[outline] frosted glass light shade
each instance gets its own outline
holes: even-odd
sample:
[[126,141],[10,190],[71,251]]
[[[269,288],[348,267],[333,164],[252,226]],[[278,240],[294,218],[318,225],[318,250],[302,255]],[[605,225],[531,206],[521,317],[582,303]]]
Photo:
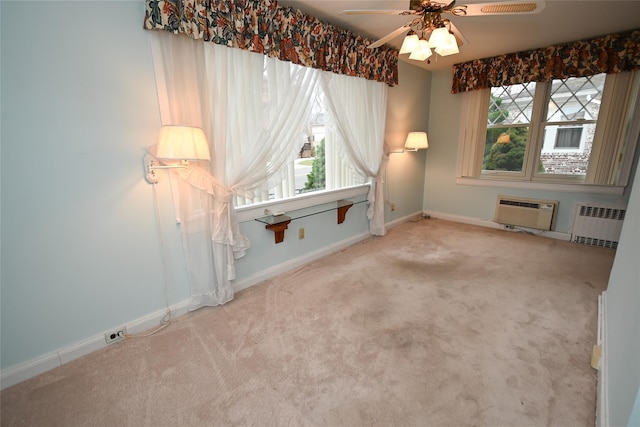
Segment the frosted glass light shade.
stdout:
[[405,144],[405,149],[408,150],[416,151],[419,149],[424,149],[428,148],[428,140],[426,132],[410,132],[407,137]]
[[409,57],[409,59],[424,61],[425,60],[432,55],[432,53],[429,44],[425,39],[419,40],[416,48]]
[[404,39],[399,54],[402,54],[411,53],[417,48],[419,40],[418,36],[414,33],[413,34],[409,33]]
[[156,157],[159,159],[174,160],[211,160],[208,143],[202,128],[185,126],[168,125],[161,127],[158,141]]
[[459,51],[456,40],[454,34],[448,33],[439,46],[435,48],[436,53],[442,56],[445,56],[459,53]]
[[434,48],[438,48],[447,44],[447,38],[449,34],[448,29],[444,27],[440,27],[432,31],[431,35],[429,39],[429,43],[430,47]]

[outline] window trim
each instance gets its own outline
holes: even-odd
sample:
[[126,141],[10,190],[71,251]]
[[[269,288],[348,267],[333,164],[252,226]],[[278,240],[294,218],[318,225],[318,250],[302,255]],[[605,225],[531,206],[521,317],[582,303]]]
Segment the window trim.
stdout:
[[577,183],[570,183],[566,182],[562,183],[554,182],[530,181],[526,181],[503,179],[468,177],[456,177],[456,184],[461,185],[509,188],[514,189],[535,190],[561,192],[622,196],[625,190],[625,186],[604,185]]
[[273,212],[289,212],[300,209],[307,208],[344,199],[367,195],[371,186],[370,184],[361,184],[361,185],[331,190],[322,190],[308,193],[285,199],[276,199],[265,202],[241,206],[235,208],[239,222],[243,222],[250,221],[265,216],[265,209],[269,209]]
[[[491,89],[483,89],[466,92],[463,96],[456,174],[456,183],[464,185],[473,185],[535,189],[554,191],[579,192],[598,194],[622,194],[628,183],[640,134],[640,72],[625,72],[608,76],[600,112],[600,120],[604,120],[604,126],[598,126],[594,140],[590,161],[594,166],[590,167],[586,176],[559,175],[538,173],[534,166],[537,162],[536,156],[527,156],[527,153],[540,153],[543,142],[538,136],[544,127],[541,119],[531,125],[529,139],[537,145],[526,152],[523,162],[523,169],[533,171],[530,176],[517,172],[482,173],[482,163],[484,156],[484,142],[487,126],[485,117],[481,117],[489,100]],[[534,107],[534,117],[541,117],[544,103],[538,102]],[[614,148],[606,151],[603,142],[605,140],[614,140]],[[536,96],[547,96],[544,90],[536,90]],[[615,160],[622,157],[622,163],[618,164]],[[615,99],[624,99],[620,102],[611,102]],[[550,90],[550,82],[545,86]]]

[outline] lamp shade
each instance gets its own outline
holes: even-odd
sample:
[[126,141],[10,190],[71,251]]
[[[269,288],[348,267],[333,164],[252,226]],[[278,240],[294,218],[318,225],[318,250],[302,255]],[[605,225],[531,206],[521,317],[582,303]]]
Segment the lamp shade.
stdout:
[[430,47],[434,48],[438,48],[446,45],[449,43],[447,41],[449,33],[448,29],[444,27],[440,27],[432,31],[429,39],[429,43]]
[[416,151],[419,149],[424,149],[428,148],[428,141],[426,132],[410,132],[407,137],[405,144],[405,149],[410,150]]
[[459,53],[459,49],[454,35],[449,32],[443,39],[438,47],[435,48],[436,53],[442,56],[445,56]]
[[171,125],[161,127],[158,141],[156,158],[160,159],[173,160],[211,160],[209,148],[205,134],[201,128],[195,127]]
[[409,57],[409,59],[424,61],[425,60],[432,55],[431,50],[427,41],[423,39],[419,40],[416,48]]
[[404,54],[413,52],[417,47],[419,39],[415,32],[410,31],[404,39],[399,54]]

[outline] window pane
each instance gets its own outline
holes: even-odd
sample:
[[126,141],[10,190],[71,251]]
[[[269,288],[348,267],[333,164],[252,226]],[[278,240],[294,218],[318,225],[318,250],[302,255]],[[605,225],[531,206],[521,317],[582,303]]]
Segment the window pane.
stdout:
[[533,100],[535,92],[535,83],[527,83],[508,86],[504,86],[491,89],[491,97],[489,106],[488,123],[488,127],[499,124],[509,124],[530,123],[533,107]]
[[508,128],[495,128],[487,129],[483,166],[483,170],[490,171],[514,171],[521,172],[523,167],[523,163],[528,135],[529,127],[512,127]]
[[540,156],[541,170],[546,174],[558,174],[586,176],[589,164],[590,156],[606,78],[606,74],[599,74],[594,76],[553,80],[551,91],[547,105],[547,122],[553,123],[544,125],[542,149]]
[[318,90],[315,95],[311,114],[307,121],[304,131],[305,133],[301,139],[303,143],[300,151],[298,155],[299,159],[295,160],[296,180],[295,188],[296,194],[303,192],[316,191],[325,189],[326,178],[325,175],[325,122],[324,124],[325,112],[324,103],[322,92]]
[[547,118],[546,122],[558,122],[582,120],[597,120],[602,97],[606,75],[604,74],[599,74],[594,76],[575,78],[571,78],[560,80],[553,80],[550,97],[548,104]]
[[[284,168],[260,186],[253,200],[235,197],[234,202],[235,206],[241,206],[273,200],[292,198],[300,194],[323,190],[331,190],[364,184],[367,180],[356,173],[349,160],[336,141],[335,133],[328,130],[328,112],[321,87],[318,87],[313,94],[313,100],[310,113],[298,137],[295,152],[290,153],[291,161],[285,164]],[[268,95],[264,92],[263,99]],[[267,71],[265,69],[265,80]]]
[[591,148],[595,132],[596,123],[592,123],[579,126],[563,127],[565,126],[553,125],[545,126],[544,139],[540,160],[542,167],[539,171],[548,174],[557,174],[586,175],[589,163]]
[[529,124],[531,120],[533,108],[533,101],[535,93],[535,83],[528,83],[492,88],[490,97],[484,153],[483,171],[498,171],[523,172],[523,162],[528,138]]

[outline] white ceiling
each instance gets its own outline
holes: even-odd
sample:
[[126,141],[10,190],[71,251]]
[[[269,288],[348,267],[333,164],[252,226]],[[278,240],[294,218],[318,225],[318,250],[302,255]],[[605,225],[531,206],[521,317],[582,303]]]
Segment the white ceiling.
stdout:
[[[545,9],[536,14],[497,16],[469,16],[459,17],[446,15],[456,26],[469,43],[462,46],[459,54],[443,57],[432,55],[430,63],[420,61],[408,60],[408,55],[401,55],[401,59],[428,70],[444,69],[460,62],[584,39],[627,30],[640,29],[640,1],[586,0],[579,1],[547,0]],[[376,40],[382,37],[410,21],[412,17],[389,15],[338,15],[339,11],[347,9],[387,9],[408,10],[410,0],[361,0],[339,1],[315,0],[278,0],[279,5],[293,7],[327,22],[350,30],[357,34]],[[387,44],[399,50],[404,36],[400,35]],[[458,0],[456,4],[486,3],[492,0]]]

